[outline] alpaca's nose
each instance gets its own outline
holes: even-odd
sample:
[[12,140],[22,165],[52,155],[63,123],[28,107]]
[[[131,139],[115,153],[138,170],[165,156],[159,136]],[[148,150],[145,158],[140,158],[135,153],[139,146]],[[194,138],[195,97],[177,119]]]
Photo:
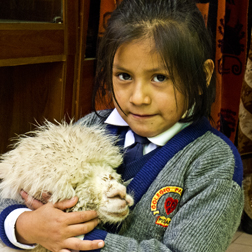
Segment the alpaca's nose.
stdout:
[[134,200],[133,199],[130,195],[126,195],[125,202],[126,200],[127,205],[132,206],[134,204]]
[[125,199],[126,197],[126,187],[122,185],[118,184],[116,188],[112,188],[108,191],[107,196],[109,198],[116,198]]

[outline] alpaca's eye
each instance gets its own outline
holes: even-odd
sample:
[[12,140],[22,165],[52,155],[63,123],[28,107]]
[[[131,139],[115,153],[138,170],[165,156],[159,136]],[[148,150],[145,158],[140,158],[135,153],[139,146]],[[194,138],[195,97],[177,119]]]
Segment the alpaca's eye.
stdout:
[[109,178],[110,180],[114,179],[114,178],[110,173]]

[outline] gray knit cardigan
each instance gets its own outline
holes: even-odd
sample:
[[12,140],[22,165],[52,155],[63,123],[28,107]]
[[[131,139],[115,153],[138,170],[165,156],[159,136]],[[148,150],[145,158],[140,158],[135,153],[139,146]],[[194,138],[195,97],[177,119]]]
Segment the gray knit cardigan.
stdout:
[[[118,234],[108,232],[104,230],[95,229],[86,235],[84,239],[105,239],[105,247],[95,251],[124,252],[201,252],[225,252],[233,236],[239,225],[243,207],[242,176],[242,164],[239,153],[231,141],[219,132],[211,127],[207,119],[203,117],[201,120],[188,126],[176,135],[150,158],[130,183],[127,189],[134,197],[135,203],[128,218],[124,222]],[[0,204],[0,236],[4,243],[15,248],[8,240],[3,229],[4,221],[9,212],[21,206],[12,201],[1,199]],[[104,119],[93,113],[84,118],[92,124],[104,123]],[[100,113],[106,118],[111,111],[101,111]]]

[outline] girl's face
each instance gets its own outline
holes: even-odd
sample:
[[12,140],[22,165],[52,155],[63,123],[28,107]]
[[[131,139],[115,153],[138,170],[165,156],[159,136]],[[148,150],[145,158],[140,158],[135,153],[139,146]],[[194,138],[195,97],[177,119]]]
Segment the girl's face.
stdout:
[[119,47],[115,55],[113,65],[113,85],[115,97],[121,109],[114,100],[114,104],[122,118],[126,121],[134,132],[142,136],[151,137],[158,135],[171,127],[177,122],[186,111],[185,96],[174,87],[173,83],[169,77],[169,73],[165,67],[161,58],[154,48],[154,43],[149,39],[130,42]]

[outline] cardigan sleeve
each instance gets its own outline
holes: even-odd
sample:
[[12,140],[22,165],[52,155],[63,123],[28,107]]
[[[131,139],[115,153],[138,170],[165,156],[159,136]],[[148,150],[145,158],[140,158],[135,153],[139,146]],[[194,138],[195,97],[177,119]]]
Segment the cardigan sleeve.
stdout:
[[25,205],[20,204],[14,200],[0,198],[0,237],[2,242],[6,245],[12,248],[17,249],[21,249],[17,247],[10,242],[7,236],[5,228],[5,221],[9,214],[16,209],[27,208]]

